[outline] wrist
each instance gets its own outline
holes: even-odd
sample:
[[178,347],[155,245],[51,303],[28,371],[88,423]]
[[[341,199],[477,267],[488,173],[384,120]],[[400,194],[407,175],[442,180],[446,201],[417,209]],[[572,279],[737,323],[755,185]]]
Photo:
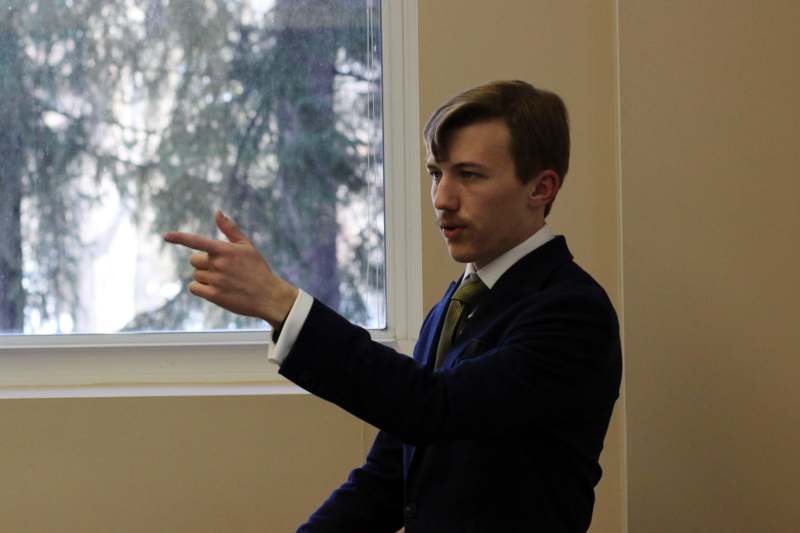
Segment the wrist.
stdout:
[[275,331],[280,331],[299,294],[299,290],[290,284],[282,280],[277,285],[274,295],[266,301],[260,317],[269,323]]

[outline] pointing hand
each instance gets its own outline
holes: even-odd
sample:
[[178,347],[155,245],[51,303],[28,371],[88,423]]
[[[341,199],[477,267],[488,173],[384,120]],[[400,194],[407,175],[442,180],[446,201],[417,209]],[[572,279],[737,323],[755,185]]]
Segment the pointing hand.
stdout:
[[275,329],[280,329],[298,294],[298,289],[274,274],[268,263],[234,221],[218,210],[215,215],[215,223],[230,242],[211,239],[194,234],[179,232],[167,232],[163,238],[168,242],[181,245],[197,250],[190,256],[190,263],[194,267],[193,280],[188,287],[192,293],[235,313],[265,319]]

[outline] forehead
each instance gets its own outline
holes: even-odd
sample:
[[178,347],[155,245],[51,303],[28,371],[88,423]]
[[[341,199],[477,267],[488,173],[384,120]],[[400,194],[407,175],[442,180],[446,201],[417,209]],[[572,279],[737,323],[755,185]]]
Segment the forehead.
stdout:
[[464,162],[479,162],[483,164],[500,164],[510,161],[511,157],[510,143],[511,137],[509,129],[501,119],[477,122],[455,129],[448,133],[445,140],[445,148],[440,155],[440,159],[436,160],[430,150],[428,150],[427,157],[427,164],[439,164],[443,163],[456,164]]

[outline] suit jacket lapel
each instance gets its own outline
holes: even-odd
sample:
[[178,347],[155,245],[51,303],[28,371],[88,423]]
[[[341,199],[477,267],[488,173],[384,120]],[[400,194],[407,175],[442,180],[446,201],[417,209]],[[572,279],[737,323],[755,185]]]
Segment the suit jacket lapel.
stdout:
[[475,336],[485,329],[488,324],[503,314],[510,305],[517,301],[526,293],[538,291],[545,285],[551,273],[561,265],[573,259],[563,236],[558,236],[521,259],[505,272],[495,284],[475,311],[469,316],[457,341],[443,361],[442,368],[450,368],[457,362],[466,349],[474,340]]
[[[435,355],[439,337],[442,327],[448,304],[459,283],[455,281],[450,283],[449,287],[442,298],[431,311],[430,315],[424,324],[419,336],[417,349],[415,354],[415,358],[418,364],[423,367],[431,370],[435,362]],[[417,447],[409,444],[404,444],[403,448],[404,462],[404,476],[407,481],[411,464],[417,452]]]

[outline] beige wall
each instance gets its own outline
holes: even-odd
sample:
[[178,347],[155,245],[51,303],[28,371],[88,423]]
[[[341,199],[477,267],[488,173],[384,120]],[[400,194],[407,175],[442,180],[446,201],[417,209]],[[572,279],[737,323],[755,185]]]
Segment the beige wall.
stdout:
[[622,1],[621,10],[622,182],[624,297],[626,331],[629,523],[631,532],[661,532],[792,533],[800,530],[800,396],[797,383],[800,376],[800,235],[800,156],[800,119],[798,66],[800,5],[797,1],[684,1]]
[[4,533],[209,532],[294,532],[294,528],[340,483],[350,467],[363,459],[361,422],[311,396],[253,397],[0,400],[0,473],[0,530]]

